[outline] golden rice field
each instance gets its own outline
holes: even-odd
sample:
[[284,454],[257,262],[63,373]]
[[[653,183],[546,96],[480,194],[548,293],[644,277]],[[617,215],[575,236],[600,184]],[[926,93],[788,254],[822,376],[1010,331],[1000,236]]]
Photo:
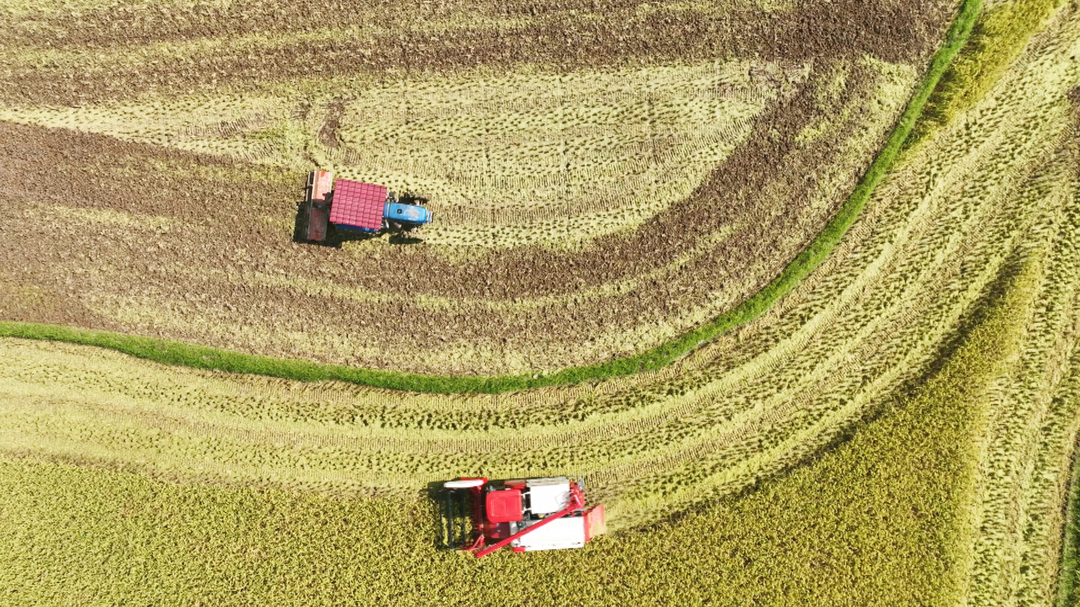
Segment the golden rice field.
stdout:
[[[0,520],[0,603],[426,604],[593,604],[1064,605],[1079,599],[1058,596],[1068,492],[1080,415],[1080,4],[1026,0],[1015,5],[1050,14],[1007,60],[965,84],[978,95],[936,97],[937,119],[928,119],[827,260],[767,312],[657,371],[504,394],[427,394],[172,367],[85,345],[0,338]],[[418,74],[402,81],[306,79],[307,113],[284,88],[268,87],[262,96],[120,99],[76,108],[3,108],[0,120],[85,129],[128,140],[293,168],[313,160],[347,175],[447,193],[463,202],[428,239],[488,247],[574,244],[551,218],[564,212],[591,227],[586,239],[632,231],[688,195],[751,136],[750,122],[772,110],[811,74],[802,62],[734,61],[573,72],[556,80],[545,72]],[[584,478],[589,499],[606,504],[610,534],[577,551],[497,556],[481,562],[435,548],[435,508],[424,491],[432,483],[472,473],[497,478],[570,474]],[[902,106],[920,75],[913,66],[866,58],[814,71],[816,103],[830,111],[799,126],[795,140],[846,142],[808,191],[809,204],[831,209]],[[1021,22],[1004,3],[989,4],[974,57],[991,57],[997,22]],[[121,226],[132,219],[109,209],[94,209],[90,221]],[[855,73],[863,84],[859,101],[843,93]],[[792,3],[745,3],[783,15]],[[166,216],[149,229],[172,230]],[[880,113],[860,112],[868,98]]]

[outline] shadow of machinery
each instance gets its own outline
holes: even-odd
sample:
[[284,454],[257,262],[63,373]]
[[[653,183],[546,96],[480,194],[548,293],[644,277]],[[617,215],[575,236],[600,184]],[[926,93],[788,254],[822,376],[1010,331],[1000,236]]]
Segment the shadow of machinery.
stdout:
[[[377,233],[372,233],[355,230],[339,229],[328,223],[326,227],[326,235],[323,241],[307,240],[309,215],[308,208],[309,202],[299,200],[296,204],[292,242],[340,249],[345,242],[362,241],[380,237],[385,231]],[[388,242],[397,245],[409,245],[423,243],[422,239],[416,236],[410,230],[390,230]]]
[[429,199],[426,195],[409,192],[404,192],[397,197],[398,202],[402,204],[424,206],[428,205]]
[[432,510],[438,532],[433,541],[434,547],[438,550],[452,551],[471,544],[473,530],[472,526],[471,505],[472,501],[471,492],[467,490],[452,490],[444,489],[442,481],[428,483],[424,492],[435,506]]
[[417,236],[411,235],[407,232],[395,232],[390,234],[388,241],[392,244],[399,245],[410,245],[422,243],[424,241]]
[[345,242],[367,240],[373,238],[377,238],[380,234],[338,229],[332,224],[326,224],[326,235],[323,241],[307,240],[309,214],[307,201],[298,201],[296,205],[296,212],[294,220],[294,227],[292,242],[300,244],[307,244],[340,249]]

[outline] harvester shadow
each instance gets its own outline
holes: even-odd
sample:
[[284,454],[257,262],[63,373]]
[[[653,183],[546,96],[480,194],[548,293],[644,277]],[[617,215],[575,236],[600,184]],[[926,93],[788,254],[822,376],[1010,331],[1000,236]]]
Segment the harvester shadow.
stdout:
[[442,482],[430,482],[424,491],[435,507],[431,509],[438,532],[433,539],[434,548],[438,550],[451,551],[456,550],[470,543],[472,531],[472,525],[470,503],[470,492],[466,491],[445,489]]

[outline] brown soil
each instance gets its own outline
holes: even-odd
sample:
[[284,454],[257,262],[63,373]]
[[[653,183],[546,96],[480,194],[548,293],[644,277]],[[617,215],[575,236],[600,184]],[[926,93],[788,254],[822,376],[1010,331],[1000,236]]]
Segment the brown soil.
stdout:
[[[156,6],[145,8],[101,9],[76,16],[66,13],[15,21],[0,30],[7,42],[33,48],[85,49],[92,53],[99,48],[206,37],[227,38],[257,32],[273,35],[308,31],[332,25],[381,28],[372,40],[305,41],[270,49],[219,47],[212,54],[168,62],[168,70],[152,65],[92,60],[91,65],[59,66],[36,62],[12,66],[0,79],[0,100],[12,103],[71,104],[228,83],[241,88],[271,79],[375,73],[395,77],[402,72],[455,70],[484,65],[541,64],[563,69],[735,57],[756,57],[778,62],[871,55],[893,62],[919,62],[936,43],[954,3],[941,0],[886,1],[848,0],[804,5],[789,11],[771,13],[754,10],[733,11],[715,18],[693,11],[667,11],[636,18],[637,2],[519,3],[497,9],[475,4],[437,8],[416,0],[375,15],[353,2],[331,8],[322,3],[271,3],[260,7],[239,3],[225,8]],[[479,27],[442,31],[428,24],[460,12],[526,20],[526,26],[501,30]],[[56,33],[46,40],[24,27],[27,21]]]
[[[282,224],[293,216],[304,177],[75,132],[0,124],[0,264],[9,268],[0,283],[34,287],[40,306],[11,289],[0,294],[0,317],[164,335],[249,351],[411,371],[495,373],[524,358],[532,368],[556,368],[577,360],[576,350],[601,335],[624,334],[654,325],[658,318],[682,317],[721,296],[739,302],[771,279],[826,222],[833,208],[811,209],[807,203],[815,169],[836,158],[838,139],[797,147],[794,135],[813,119],[836,108],[818,108],[816,92],[834,57],[849,60],[868,52],[890,60],[911,59],[923,66],[946,21],[949,3],[926,0],[909,4],[846,2],[776,14],[737,13],[730,20],[746,19],[730,30],[710,20],[673,13],[651,17],[630,34],[610,30],[618,20],[569,21],[569,6],[507,5],[507,15],[529,9],[543,17],[544,29],[527,28],[478,37],[468,31],[444,37],[429,32],[373,48],[336,47],[326,56],[317,44],[278,55],[270,51],[234,64],[228,54],[214,57],[214,67],[236,83],[269,70],[273,78],[309,73],[313,60],[320,74],[365,70],[440,69],[523,61],[573,65],[745,54],[776,59],[816,57],[809,86],[759,119],[750,138],[689,197],[649,220],[632,234],[598,238],[585,252],[567,253],[531,247],[495,252],[463,263],[449,262],[423,246],[365,247],[362,253],[294,244]],[[136,79],[149,78],[163,87],[183,87],[209,72],[181,65],[170,71],[88,74],[80,84],[44,68],[9,86],[6,93],[67,103],[84,96],[122,96]],[[737,225],[736,233],[687,264],[625,294],[575,302],[573,295],[584,289],[640,277],[668,265],[724,226]],[[233,17],[200,13],[157,28],[128,24],[135,41],[223,33],[214,29]],[[493,311],[484,306],[463,304],[450,311],[429,309],[414,303],[421,296],[516,301],[561,294],[571,302],[525,310]],[[73,40],[62,36],[57,45],[110,45],[120,38],[103,17],[89,14]],[[425,350],[453,346],[493,351],[502,362],[466,354],[460,361],[423,360]],[[297,286],[303,280],[390,295],[390,300],[359,300]],[[110,209],[131,215],[135,223],[79,218],[81,209]],[[144,316],[121,318],[111,306],[146,305]],[[849,80],[846,96],[862,96],[864,80],[856,71]],[[243,278],[254,271],[283,282],[270,287]],[[344,108],[343,100],[324,125],[319,136],[334,140],[334,112]],[[258,19],[236,19],[231,34],[258,27]],[[650,345],[627,340],[613,355],[627,354]],[[144,220],[152,217],[168,219],[168,228]],[[356,352],[356,343],[375,348],[375,352]]]
[[[805,205],[812,167],[835,154],[828,144],[802,149],[793,147],[795,132],[822,111],[814,106],[814,90],[808,89],[761,121],[747,144],[716,170],[692,196],[652,219],[629,238],[605,237],[585,253],[559,253],[533,248],[510,250],[456,266],[420,247],[382,247],[360,260],[345,251],[293,244],[281,229],[268,227],[258,216],[290,217],[301,180],[281,179],[272,170],[261,170],[261,179],[178,174],[200,166],[228,170],[225,162],[92,135],[0,124],[0,155],[9,161],[0,176],[0,219],[7,228],[0,256],[12,270],[11,283],[37,285],[71,302],[132,297],[182,311],[182,316],[272,333],[307,332],[312,344],[277,344],[273,354],[313,357],[319,341],[342,335],[379,348],[424,348],[461,344],[525,354],[538,367],[554,366],[578,345],[608,331],[626,332],[701,307],[719,292],[741,300],[766,282],[795,254],[789,243],[810,239],[827,219],[827,208],[814,212]],[[622,295],[518,311],[495,312],[478,306],[462,306],[454,312],[434,312],[409,302],[418,295],[512,300],[571,293],[619,279],[637,277],[666,264],[707,235],[734,221],[741,227],[737,233],[688,264]],[[176,227],[167,231],[72,223],[46,226],[47,238],[36,238],[35,212],[42,208],[108,208],[140,216],[170,218]],[[236,277],[249,270],[289,279],[308,279],[406,296],[401,302],[363,302],[287,288],[256,287]],[[205,330],[180,330],[150,321],[121,323],[121,328],[244,349],[266,350],[244,338],[222,339]],[[87,317],[60,319],[2,303],[7,318],[115,329],[116,323]],[[339,352],[327,359],[371,366],[401,368],[405,363],[390,356],[359,355],[346,361]],[[758,280],[731,293],[736,274],[753,271]],[[444,362],[412,361],[415,370],[434,371]],[[770,185],[786,196],[761,196]],[[406,273],[385,271],[387,267],[418,269]],[[627,342],[625,354],[641,347]],[[191,272],[176,274],[178,264]]]
[[340,121],[346,106],[345,100],[339,97],[333,100],[327,109],[327,116],[320,128],[317,136],[320,143],[327,147],[337,149],[340,144],[337,137],[337,131],[340,127]]

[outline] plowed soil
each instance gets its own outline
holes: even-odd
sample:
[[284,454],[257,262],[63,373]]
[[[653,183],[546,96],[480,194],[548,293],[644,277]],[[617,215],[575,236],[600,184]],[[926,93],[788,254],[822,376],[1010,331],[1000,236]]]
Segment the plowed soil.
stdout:
[[[356,3],[291,2],[254,5],[239,2],[225,7],[156,5],[28,15],[0,28],[7,44],[31,54],[62,49],[75,54],[63,61],[24,62],[3,78],[0,101],[69,105],[93,99],[133,97],[149,90],[178,90],[230,82],[239,86],[268,79],[376,73],[393,78],[409,71],[462,69],[477,66],[546,65],[561,69],[741,57],[799,61],[870,55],[889,61],[921,63],[936,44],[955,2],[945,0],[801,2],[789,10],[768,11],[748,5],[705,13],[678,7],[649,9],[649,5],[630,0],[494,3],[467,1],[434,4],[421,0],[371,5]],[[261,48],[241,43],[215,49],[212,57],[193,55],[163,65],[140,63],[137,53],[123,53],[142,45],[247,37],[304,36],[300,41],[264,42]],[[354,27],[349,35],[320,41],[318,29]]]
[[[739,303],[774,277],[822,227],[843,197],[820,206],[808,204],[822,168],[839,162],[843,142],[862,133],[853,118],[830,136],[796,143],[807,126],[868,95],[868,77],[853,68],[838,99],[821,101],[837,66],[869,56],[924,68],[950,17],[954,2],[927,0],[912,3],[874,2],[814,3],[787,11],[739,10],[707,15],[692,10],[643,13],[635,2],[443,6],[439,10],[400,5],[383,10],[344,8],[323,19],[309,4],[220,9],[155,6],[121,19],[116,10],[45,14],[14,20],[0,31],[23,53],[0,79],[0,102],[63,105],[210,86],[244,87],[267,78],[375,73],[391,79],[416,70],[444,72],[482,65],[538,64],[556,70],[744,56],[781,61],[812,60],[811,76],[800,91],[759,118],[748,141],[711,173],[694,193],[629,233],[597,238],[582,252],[553,251],[533,246],[465,256],[464,261],[425,245],[346,244],[342,250],[295,244],[289,239],[303,175],[64,130],[0,124],[0,318],[59,323],[179,338],[260,353],[421,372],[498,373],[585,364],[640,351]],[[266,33],[272,36],[314,35],[313,39],[253,51],[241,43],[186,61],[150,66],[131,60],[131,47]],[[371,34],[363,39],[319,41],[315,26],[331,23]],[[486,17],[453,32],[438,24],[472,12]],[[33,64],[24,57],[60,48],[68,60]],[[868,153],[843,180],[848,191],[870,160]]]

